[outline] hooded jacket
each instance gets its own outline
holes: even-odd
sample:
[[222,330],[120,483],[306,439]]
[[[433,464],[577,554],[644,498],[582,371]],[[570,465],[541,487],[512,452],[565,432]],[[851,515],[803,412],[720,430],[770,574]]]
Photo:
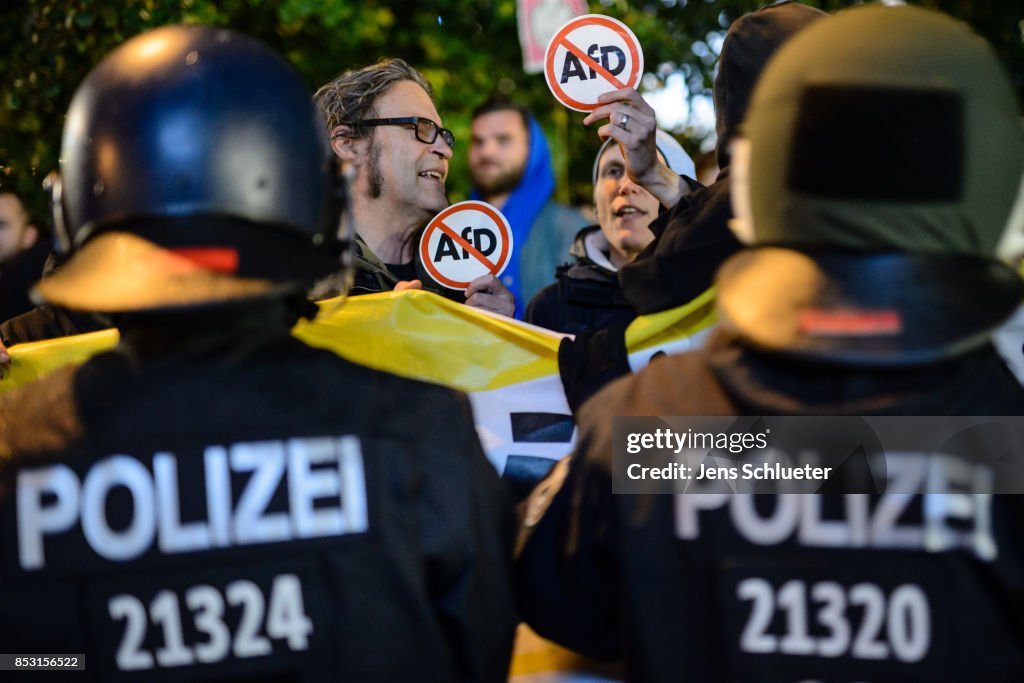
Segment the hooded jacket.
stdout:
[[[527,302],[542,288],[554,279],[557,267],[563,263],[572,245],[576,232],[588,223],[578,211],[554,201],[555,180],[548,145],[542,129],[532,115],[529,119],[529,151],[522,177],[503,206],[498,207],[509,222],[512,229],[514,247],[508,265],[500,278],[516,298],[516,318],[522,319]],[[471,199],[483,199],[477,190],[472,190]]]
[[[664,212],[649,226],[656,238],[635,260],[619,269],[619,280],[624,298],[639,315],[646,315],[684,305],[711,287],[718,268],[742,246],[727,226],[732,215],[727,147],[729,138],[735,133],[745,113],[754,84],[765,64],[782,43],[808,24],[827,15],[819,10],[796,3],[782,3],[742,16],[731,25],[723,45],[715,87],[716,112],[721,170],[716,181],[685,196],[672,208]],[[624,326],[614,326],[574,340],[564,340],[559,350],[560,373],[570,406],[575,409],[612,379],[630,372],[623,337]]]

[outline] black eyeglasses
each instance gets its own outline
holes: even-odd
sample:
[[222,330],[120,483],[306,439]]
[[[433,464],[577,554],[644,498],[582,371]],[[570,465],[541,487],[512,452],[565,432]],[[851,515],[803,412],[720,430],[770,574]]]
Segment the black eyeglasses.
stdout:
[[402,118],[370,119],[358,122],[358,126],[384,126],[389,125],[400,126],[414,129],[417,140],[426,144],[433,144],[439,134],[449,148],[454,148],[455,138],[452,132],[448,129],[439,127],[436,123],[429,119],[421,117],[404,117]]

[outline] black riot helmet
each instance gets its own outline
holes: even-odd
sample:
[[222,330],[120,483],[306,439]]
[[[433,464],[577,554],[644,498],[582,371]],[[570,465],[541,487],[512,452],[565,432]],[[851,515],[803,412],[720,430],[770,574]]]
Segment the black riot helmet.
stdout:
[[761,74],[743,124],[743,137],[733,143],[730,183],[735,217],[729,226],[754,249],[736,256],[718,272],[717,293],[722,324],[764,350],[852,364],[902,365],[934,363],[989,344],[992,332],[1021,304],[1024,283],[1011,266],[1024,252],[1024,137],[1011,81],[991,48],[966,25],[940,13],[918,7],[867,5],[848,9],[806,28],[780,48]]
[[337,233],[341,185],[314,104],[298,73],[266,46],[229,30],[198,26],[168,26],[142,34],[114,50],[87,77],[73,97],[63,133],[60,177],[52,186],[59,242],[74,252],[66,267],[37,285],[37,298],[73,309],[111,313],[175,308],[261,295],[279,288],[294,290],[339,267]]

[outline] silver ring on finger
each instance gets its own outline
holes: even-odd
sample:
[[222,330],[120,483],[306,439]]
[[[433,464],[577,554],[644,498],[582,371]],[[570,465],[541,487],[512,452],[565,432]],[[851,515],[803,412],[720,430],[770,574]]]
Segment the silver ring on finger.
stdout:
[[615,124],[624,130],[628,131],[628,123],[630,119],[629,115],[624,113],[619,115],[619,119]]

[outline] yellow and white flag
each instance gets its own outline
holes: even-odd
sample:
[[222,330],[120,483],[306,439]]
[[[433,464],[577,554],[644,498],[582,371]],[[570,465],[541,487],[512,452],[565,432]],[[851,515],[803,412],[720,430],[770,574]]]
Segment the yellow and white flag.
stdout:
[[[292,334],[312,346],[326,349],[354,362],[400,375],[450,386],[468,393],[473,406],[478,432],[488,457],[501,474],[530,478],[570,452],[574,439],[574,427],[558,374],[557,351],[562,335],[505,317],[480,311],[419,289],[354,297],[343,302],[333,299],[320,302],[321,313],[316,320],[299,322]],[[714,322],[713,291],[709,290],[686,306],[635,320],[625,333],[632,369],[643,367],[656,352],[678,353],[693,347]],[[0,392],[32,382],[58,367],[79,362],[118,343],[117,330],[103,331],[19,345],[9,349],[12,360],[9,377],[0,381]]]
[[[505,480],[535,481],[571,450],[576,433],[558,373],[557,352],[562,335],[501,316],[485,313],[424,291],[412,290],[355,297],[344,302],[334,299],[321,302],[321,313],[316,320],[299,322],[292,334],[310,345],[330,350],[349,360],[392,373],[454,387],[469,394],[478,431],[487,456]],[[714,293],[710,290],[685,306],[635,320],[625,333],[631,368],[643,367],[656,352],[677,353],[693,348],[714,323]],[[594,683],[619,680],[613,672],[540,638],[523,626],[519,632],[509,678],[515,683]],[[117,330],[103,331],[15,346],[9,349],[12,358],[10,376],[0,382],[0,392],[27,384],[64,365],[80,362],[117,344]]]

